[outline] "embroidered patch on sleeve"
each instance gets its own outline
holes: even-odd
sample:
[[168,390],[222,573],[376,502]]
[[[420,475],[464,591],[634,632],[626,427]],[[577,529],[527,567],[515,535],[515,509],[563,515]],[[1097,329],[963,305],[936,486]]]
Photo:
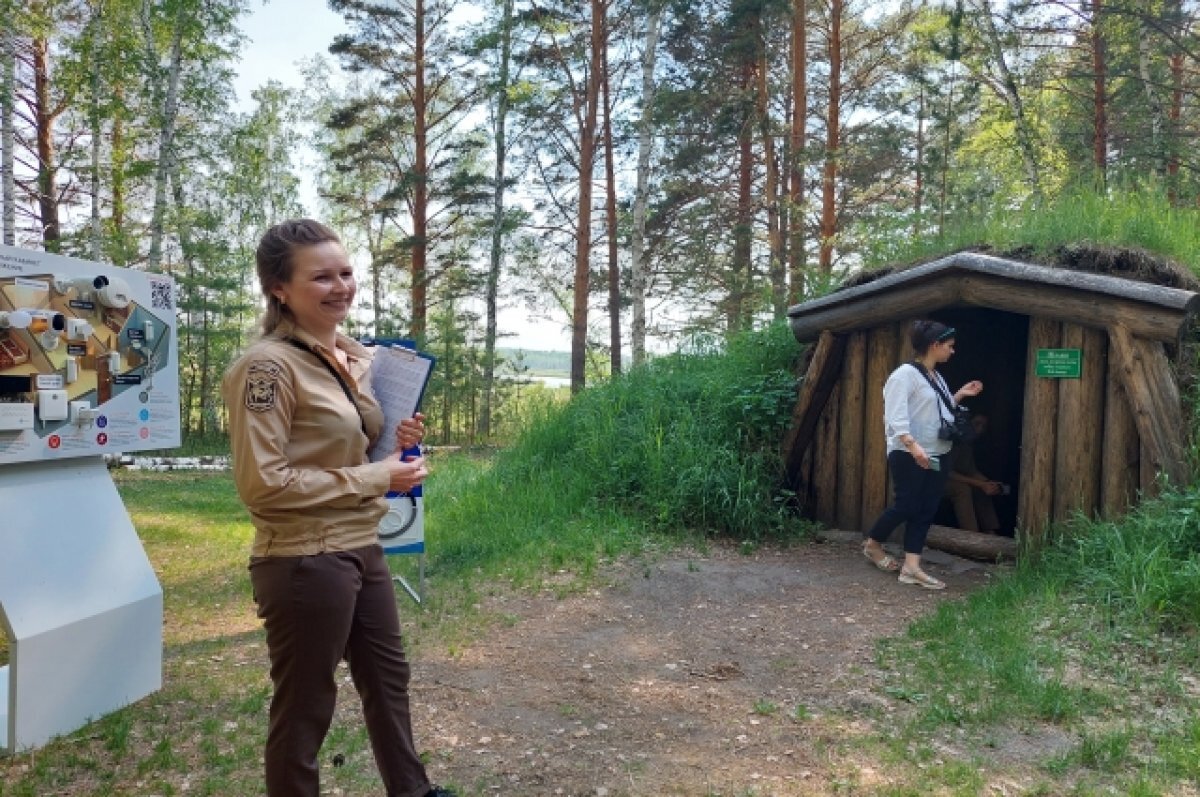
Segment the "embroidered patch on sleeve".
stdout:
[[247,371],[247,380],[245,398],[245,404],[248,409],[255,412],[265,412],[275,408],[277,396],[277,384],[282,370],[275,362],[260,360],[249,364]]

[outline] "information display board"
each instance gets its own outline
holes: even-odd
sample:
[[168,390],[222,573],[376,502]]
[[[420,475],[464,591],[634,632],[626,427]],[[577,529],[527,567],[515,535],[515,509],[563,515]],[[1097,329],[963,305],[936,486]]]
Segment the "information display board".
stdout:
[[169,277],[41,252],[0,246],[0,464],[47,460],[176,447],[180,444],[180,431],[175,286]]

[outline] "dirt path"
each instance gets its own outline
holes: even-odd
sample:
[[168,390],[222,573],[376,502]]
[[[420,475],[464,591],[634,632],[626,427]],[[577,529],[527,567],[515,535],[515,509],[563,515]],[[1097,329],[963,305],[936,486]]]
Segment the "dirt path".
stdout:
[[788,795],[837,793],[839,778],[850,777],[861,786],[871,781],[870,760],[854,754],[853,740],[894,709],[889,698],[864,687],[874,670],[874,644],[879,638],[901,632],[910,620],[986,581],[990,568],[932,552],[927,562],[951,586],[940,594],[905,585],[867,565],[858,552],[858,535],[833,533],[822,543],[744,555],[732,548],[714,547],[705,554],[673,554],[657,561],[623,564],[606,574],[607,586],[559,599],[552,593],[492,596],[485,608],[506,621],[456,655],[424,649],[416,657],[414,693],[419,744],[432,753],[431,774],[477,795]]

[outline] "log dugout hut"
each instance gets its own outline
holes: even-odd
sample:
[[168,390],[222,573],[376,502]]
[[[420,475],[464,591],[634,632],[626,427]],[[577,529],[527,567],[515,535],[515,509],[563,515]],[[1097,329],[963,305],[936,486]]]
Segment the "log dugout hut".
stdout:
[[[891,500],[883,428],[883,385],[893,368],[914,357],[907,335],[913,319],[932,318],[956,328],[956,356],[939,368],[953,391],[970,379],[982,379],[984,392],[963,404],[989,417],[989,431],[976,445],[980,469],[991,478],[1013,485],[1011,495],[996,499],[1003,529],[1036,536],[1052,521],[1064,520],[1077,511],[1115,517],[1157,486],[1160,472],[1174,484],[1188,480],[1180,391],[1170,364],[1200,300],[1194,291],[1106,275],[1038,265],[973,253],[961,253],[888,275],[790,308],[790,329],[801,344],[813,344],[784,448],[788,479],[805,514],[830,527],[864,531]],[[1015,554],[1015,544],[991,537],[935,525],[928,544],[971,555],[973,544],[984,558]],[[1078,379],[1037,376],[1038,351],[1079,349],[1081,369]],[[945,501],[934,523],[953,525],[953,513]],[[945,544],[948,532],[959,544]]]

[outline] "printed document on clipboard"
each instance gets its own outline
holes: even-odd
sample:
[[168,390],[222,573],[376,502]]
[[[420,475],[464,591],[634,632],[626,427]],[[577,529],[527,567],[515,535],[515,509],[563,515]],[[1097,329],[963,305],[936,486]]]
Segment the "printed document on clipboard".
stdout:
[[394,453],[397,427],[403,419],[410,418],[417,412],[435,362],[434,357],[404,346],[378,344],[373,347],[374,355],[370,371],[372,391],[384,414],[384,428],[369,454],[370,461],[378,461]]

